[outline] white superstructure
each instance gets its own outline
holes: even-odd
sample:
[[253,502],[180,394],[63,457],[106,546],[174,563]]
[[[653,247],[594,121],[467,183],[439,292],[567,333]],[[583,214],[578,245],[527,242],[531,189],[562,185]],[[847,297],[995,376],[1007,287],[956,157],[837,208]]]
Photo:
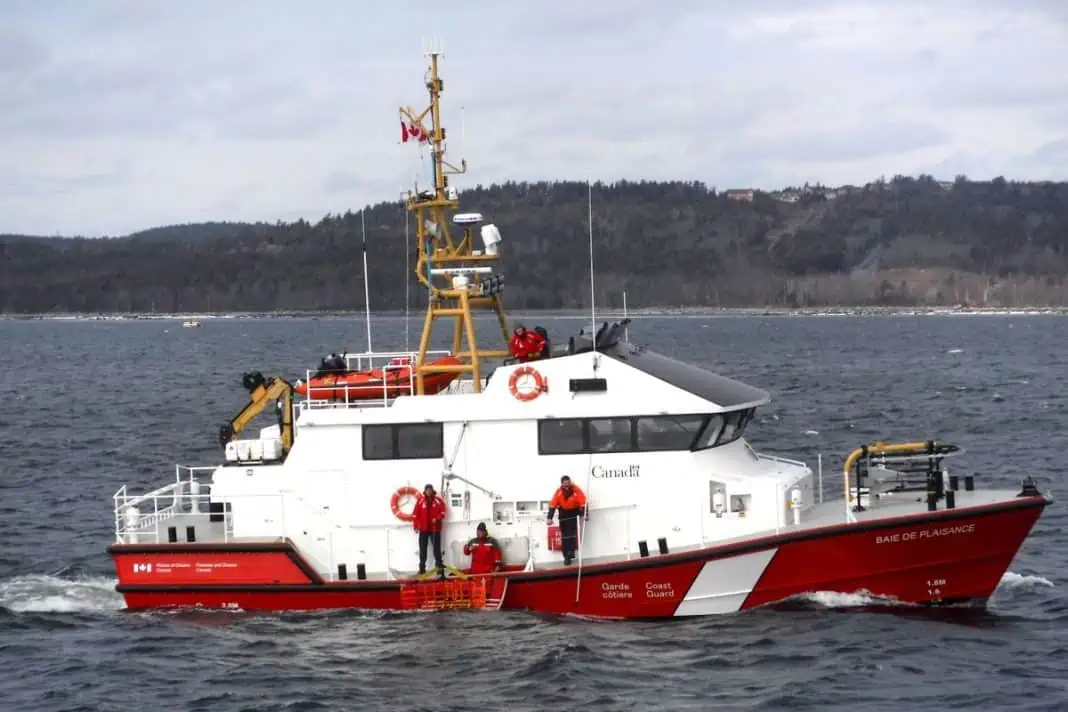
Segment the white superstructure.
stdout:
[[[788,526],[813,503],[812,472],[802,463],[756,454],[742,436],[757,407],[769,402],[764,392],[613,339],[595,351],[580,337],[577,345],[542,361],[498,367],[485,381],[481,394],[459,380],[445,393],[342,404],[305,400],[296,404],[294,445],[283,462],[269,461],[281,451],[279,427],[264,428],[258,441],[230,441],[230,461],[211,472],[210,495],[216,509],[226,504],[224,537],[231,540],[290,539],[326,580],[338,577],[339,566],[372,579],[411,576],[418,566],[417,533],[392,513],[391,500],[398,489],[433,484],[449,506],[442,541],[447,566],[464,567],[462,547],[483,521],[504,546],[506,563],[536,568],[561,565],[560,553],[550,550],[546,510],[562,475],[569,475],[589,498],[590,516],[582,528],[580,552],[585,563],[634,558],[646,551],[681,551]],[[513,372],[526,366],[538,370],[545,390],[531,400],[519,400],[509,387]]]

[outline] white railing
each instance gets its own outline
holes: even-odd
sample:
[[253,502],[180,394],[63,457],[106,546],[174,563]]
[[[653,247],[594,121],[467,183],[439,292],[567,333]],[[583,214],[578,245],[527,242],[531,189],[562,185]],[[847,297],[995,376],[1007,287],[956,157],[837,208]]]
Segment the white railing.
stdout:
[[194,467],[175,465],[175,482],[137,496],[130,494],[125,483],[113,496],[116,541],[124,542],[136,538],[150,527],[154,529],[158,539],[159,523],[173,518],[184,510],[183,502],[189,502],[192,513],[196,513],[195,509],[200,503],[199,498],[204,497],[207,502],[209,485],[201,484],[196,477],[198,473],[215,471],[213,466]]
[[[418,357],[418,352],[403,351],[399,352],[366,352],[341,355],[345,362],[345,372],[362,372],[378,371],[378,383],[360,384],[343,383],[318,386],[311,386],[312,379],[319,375],[332,373],[319,369],[307,369],[305,376],[306,392],[304,401],[297,406],[310,409],[376,406],[388,406],[395,397],[406,395],[414,395],[416,391],[416,377],[414,365]],[[450,355],[450,351],[427,351],[427,360]]]
[[[200,485],[195,476],[198,471],[213,471],[214,467],[192,467],[175,465],[176,473],[175,482],[165,486],[140,495],[130,495],[125,484],[120,487],[113,496],[116,540],[123,541],[126,534],[134,533],[165,519],[172,518],[181,493],[187,484],[198,493]],[[140,512],[146,505],[150,505],[150,511],[144,513]],[[188,480],[183,482],[182,473],[188,473]]]
[[809,466],[804,462],[773,455],[762,453],[756,453],[759,459],[801,468],[809,469]]
[[[221,538],[214,532],[204,532],[210,536],[199,541],[219,541],[228,542],[234,540],[232,512],[226,507],[221,511],[211,511],[211,484],[198,480],[198,475],[214,472],[217,468],[213,466],[192,466],[176,465],[176,478],[174,482],[143,494],[130,494],[126,485],[121,486],[113,496],[116,541],[120,543],[163,543],[165,528],[160,524],[182,517],[188,522],[207,521],[211,523],[211,516],[222,517]],[[281,493],[251,494],[224,498],[224,502],[251,498],[276,500],[279,504],[281,521],[279,525],[280,534],[285,534],[285,496]]]

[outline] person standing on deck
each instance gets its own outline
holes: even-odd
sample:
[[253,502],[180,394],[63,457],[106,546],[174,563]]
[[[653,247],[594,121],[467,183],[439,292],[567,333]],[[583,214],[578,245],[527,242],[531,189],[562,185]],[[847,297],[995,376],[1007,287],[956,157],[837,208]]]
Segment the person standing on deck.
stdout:
[[493,573],[499,570],[502,557],[501,549],[497,540],[489,535],[485,523],[480,522],[476,529],[476,537],[468,541],[463,548],[463,552],[471,557],[470,574],[475,575],[484,575]]
[[425,574],[428,544],[432,543],[436,570],[444,579],[444,569],[441,544],[441,535],[442,523],[445,517],[445,503],[430,483],[424,487],[423,495],[418,498],[413,511],[412,520],[413,526],[419,533],[419,575]]
[[555,511],[559,509],[559,524],[561,532],[561,546],[565,565],[571,565],[578,542],[578,518],[580,514],[587,515],[585,493],[578,487],[572,484],[570,477],[565,475],[561,479],[561,484],[552,497],[546,523],[551,525]]

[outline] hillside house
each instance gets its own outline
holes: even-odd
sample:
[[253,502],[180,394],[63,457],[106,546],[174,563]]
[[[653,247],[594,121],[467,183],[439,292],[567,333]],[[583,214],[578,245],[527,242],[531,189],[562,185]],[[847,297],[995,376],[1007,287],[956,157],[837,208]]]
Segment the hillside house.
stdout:
[[726,191],[726,196],[728,199],[747,202],[752,202],[755,194],[755,189],[734,189]]

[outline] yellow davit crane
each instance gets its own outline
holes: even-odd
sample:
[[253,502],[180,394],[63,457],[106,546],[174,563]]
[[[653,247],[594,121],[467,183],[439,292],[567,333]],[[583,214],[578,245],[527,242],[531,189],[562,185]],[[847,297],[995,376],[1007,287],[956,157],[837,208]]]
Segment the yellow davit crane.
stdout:
[[266,378],[258,371],[243,374],[242,384],[249,392],[249,402],[230,422],[220,426],[219,437],[220,443],[224,448],[236,435],[244,430],[252,420],[262,412],[269,402],[278,401],[278,414],[283,458],[287,455],[293,445],[293,390],[291,384],[279,377]]

